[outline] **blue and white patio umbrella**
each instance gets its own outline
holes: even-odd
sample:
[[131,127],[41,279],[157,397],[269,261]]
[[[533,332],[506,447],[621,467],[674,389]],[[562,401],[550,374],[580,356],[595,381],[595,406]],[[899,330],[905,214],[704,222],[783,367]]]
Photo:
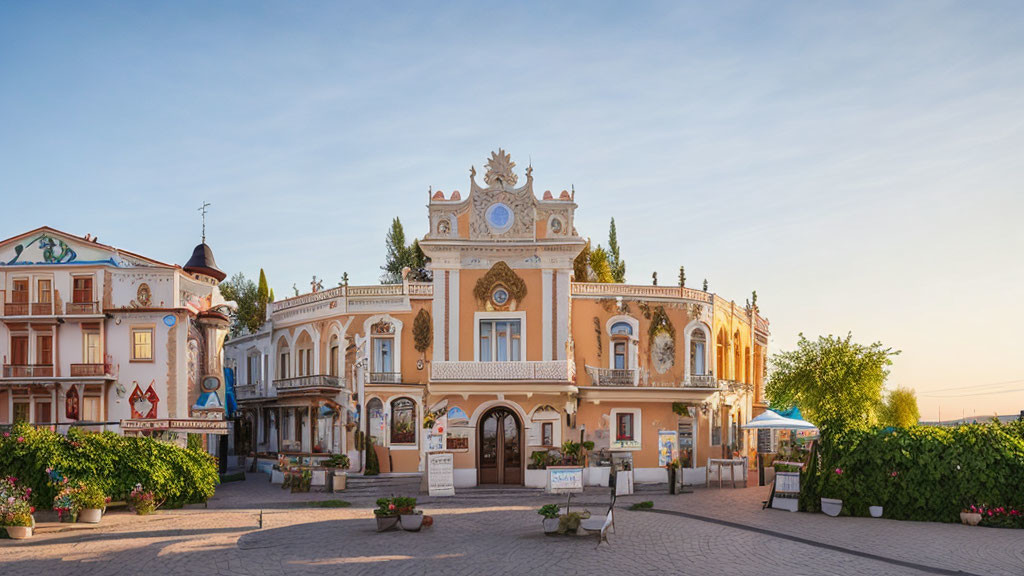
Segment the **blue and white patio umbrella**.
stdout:
[[742,426],[743,429],[791,430],[817,430],[816,426],[802,419],[787,418],[772,410],[767,410]]

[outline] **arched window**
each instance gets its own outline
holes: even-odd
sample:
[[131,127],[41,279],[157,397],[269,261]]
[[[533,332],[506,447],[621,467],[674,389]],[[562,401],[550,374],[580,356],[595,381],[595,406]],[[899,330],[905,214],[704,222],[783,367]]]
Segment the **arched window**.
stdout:
[[340,362],[340,345],[338,335],[332,335],[329,344],[329,375],[337,377],[339,376]]
[[727,375],[725,370],[726,358],[726,351],[728,347],[728,340],[723,327],[718,334],[716,344],[716,377],[721,380],[727,379]]
[[741,381],[743,370],[742,361],[743,363],[741,340],[740,332],[737,330],[734,335],[733,353],[734,357],[733,373],[732,381]]
[[699,328],[694,328],[690,335],[690,367],[691,375],[702,375],[706,374],[706,337],[703,330]]
[[296,347],[298,362],[296,369],[296,376],[308,376],[313,374],[314,367],[313,364],[313,341],[308,332],[303,331],[296,343]]
[[372,398],[367,403],[367,415],[369,426],[368,435],[372,444],[383,446],[385,437],[384,434],[384,424],[385,420],[384,415],[383,404],[379,398]]
[[277,357],[278,363],[276,373],[278,379],[286,379],[291,377],[290,368],[290,350],[286,341],[283,337],[279,340],[278,353]]
[[610,333],[612,336],[619,335],[633,336],[633,330],[631,325],[625,322],[618,322],[611,326]]
[[415,403],[411,400],[407,398],[399,398],[392,401],[391,406],[391,444],[416,444],[416,410]]

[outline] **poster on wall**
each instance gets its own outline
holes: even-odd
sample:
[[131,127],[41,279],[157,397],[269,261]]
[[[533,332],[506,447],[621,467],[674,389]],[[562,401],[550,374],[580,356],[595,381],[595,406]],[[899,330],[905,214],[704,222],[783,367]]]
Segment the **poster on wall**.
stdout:
[[428,434],[427,439],[427,452],[439,452],[445,450],[445,436],[442,434]]
[[679,454],[678,445],[678,431],[660,430],[658,433],[658,443],[659,465],[661,467],[667,466],[672,460],[677,459]]
[[454,456],[449,453],[440,453],[438,454],[430,454],[427,461],[428,469],[428,494],[431,496],[455,496],[454,477]]

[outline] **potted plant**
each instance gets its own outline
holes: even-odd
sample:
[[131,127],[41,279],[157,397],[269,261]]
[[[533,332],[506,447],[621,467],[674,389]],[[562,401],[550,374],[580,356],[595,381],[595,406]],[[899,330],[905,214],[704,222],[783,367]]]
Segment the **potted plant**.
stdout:
[[524,482],[527,487],[538,488],[542,488],[546,486],[547,478],[547,474],[546,470],[548,466],[552,462],[552,458],[550,454],[547,450],[540,450],[531,452],[530,461],[525,472]]
[[962,510],[960,514],[961,522],[966,525],[972,526],[976,526],[981,522],[982,518],[983,507],[979,507],[971,504],[969,507]]
[[546,504],[537,511],[542,517],[542,521],[543,529],[545,534],[552,534],[557,532],[559,527],[559,504]]
[[60,489],[54,499],[53,510],[57,512],[59,522],[76,522],[80,507],[78,494],[85,487],[80,483],[68,483],[67,479],[63,479]]
[[127,499],[130,508],[134,510],[139,515],[148,515],[153,513],[164,501],[158,500],[153,492],[145,489],[140,484],[136,484]]
[[412,497],[398,497],[393,499],[399,515],[400,524],[403,530],[416,532],[421,529],[423,521],[423,512],[415,509],[416,503],[416,498]]
[[669,492],[671,494],[677,494],[678,490],[678,477],[677,479],[678,472],[681,466],[681,463],[679,459],[673,459],[665,466],[668,472]]
[[286,473],[282,485],[282,489],[290,488],[291,493],[302,492],[309,492],[312,481],[312,471],[306,467],[301,469],[291,469]]
[[[822,497],[820,501],[822,510],[825,514],[834,517],[838,516],[841,512],[843,503],[841,499],[826,498]],[[843,472],[842,468],[838,467],[833,471],[836,477],[836,483],[842,478]]]
[[394,498],[380,498],[376,500],[377,507],[374,511],[374,515],[376,520],[378,532],[394,529],[397,525],[399,521],[397,507],[394,502]]
[[[884,488],[881,494],[876,495],[882,503],[889,500],[889,496],[892,492],[892,488],[891,484],[895,481],[898,476],[898,472],[894,470],[889,473],[887,480],[884,482]],[[871,517],[878,518],[882,517],[884,510],[883,504],[869,506],[869,512]]]
[[32,536],[34,521],[33,517],[34,509],[29,503],[31,492],[31,488],[20,487],[17,483],[17,479],[13,477],[8,477],[0,485],[0,526],[6,529],[7,535],[13,539],[25,539]]
[[337,454],[331,456],[323,462],[324,466],[331,470],[331,491],[336,492],[345,490],[347,483],[347,475],[345,471],[350,468],[350,461],[347,454]]
[[91,484],[82,484],[75,495],[76,504],[79,510],[77,521],[85,523],[99,523],[102,517],[103,511],[109,500],[100,488]]

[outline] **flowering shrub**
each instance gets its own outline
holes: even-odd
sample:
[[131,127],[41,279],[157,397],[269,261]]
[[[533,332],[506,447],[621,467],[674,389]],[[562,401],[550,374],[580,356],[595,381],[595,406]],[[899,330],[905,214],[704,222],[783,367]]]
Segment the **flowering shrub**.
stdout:
[[991,507],[971,505],[963,511],[981,514],[981,525],[988,526],[1016,528],[1024,528],[1024,511],[1015,508],[997,507]]
[[125,437],[112,432],[92,433],[73,428],[66,436],[47,429],[18,424],[10,433],[0,434],[0,475],[16,476],[33,489],[31,502],[37,506],[49,507],[63,487],[63,482],[50,476],[57,469],[61,475],[97,488],[104,494],[116,500],[125,499],[136,484],[142,483],[161,500],[177,503],[203,502],[211,496],[218,481],[216,460],[204,451],[183,449],[145,437]]
[[959,512],[972,503],[999,503],[1004,512],[998,512],[999,507],[987,507],[983,524],[1024,527],[1019,519],[1024,512],[1024,494],[1019,481],[1024,477],[1024,421],[1009,424],[985,424],[944,427],[879,428],[868,430],[852,430],[834,434],[829,444],[822,446],[820,453],[811,457],[812,465],[805,467],[802,479],[801,509],[814,510],[814,500],[822,496],[843,499],[844,511],[856,516],[868,516],[868,506],[883,505],[886,518],[926,521],[959,522]]
[[388,498],[380,498],[376,500],[377,507],[374,511],[375,516],[385,517],[403,514],[410,514],[414,512],[417,500],[413,497],[392,497]]
[[18,484],[18,479],[14,477],[8,477],[0,481],[0,526],[32,526],[32,515],[35,510],[30,501],[32,489]]
[[141,484],[136,484],[128,496],[127,501],[130,507],[139,515],[145,515],[152,514],[163,502],[158,500],[152,491],[145,490]]

